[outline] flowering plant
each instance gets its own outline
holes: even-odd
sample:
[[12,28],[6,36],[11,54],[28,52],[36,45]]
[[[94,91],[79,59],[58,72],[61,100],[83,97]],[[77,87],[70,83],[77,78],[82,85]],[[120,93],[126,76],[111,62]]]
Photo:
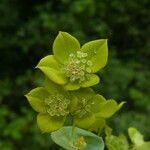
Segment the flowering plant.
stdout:
[[59,33],[54,42],[53,47],[53,51],[54,55],[49,55],[42,59],[41,60],[37,66],[49,79],[58,84],[63,85],[66,90],[76,90],[80,88],[81,87],[89,87],[99,83],[99,78],[95,73],[105,66],[107,62],[107,57],[108,53],[107,46],[107,41],[106,39],[102,39],[89,42],[85,44],[81,47],[77,39],[69,34],[65,32],[59,32]]
[[99,83],[99,76],[95,74],[97,72],[105,66],[107,62],[108,49],[107,46],[107,40],[103,39],[92,41],[85,44],[81,47],[77,39],[69,34],[65,32],[59,32],[59,33],[54,42],[53,47],[53,51],[54,55],[49,55],[41,59],[36,68],[38,68],[43,72],[46,77],[44,84],[40,87],[38,87],[30,91],[26,96],[30,104],[34,110],[38,112],[37,123],[43,134],[44,133],[51,133],[51,136],[54,142],[66,149],[71,150],[83,149],[88,150],[103,150],[104,146],[103,139],[95,134],[91,133],[93,132],[100,134],[102,130],[106,127],[106,120],[112,116],[115,113],[123,106],[124,102],[122,102],[119,104],[113,99],[106,100],[103,96],[95,93],[91,86]]
[[[117,104],[114,100],[108,100],[106,101],[104,97],[100,95],[94,93],[93,89],[87,88],[81,89],[76,91],[70,92],[67,91],[62,87],[48,79],[47,79],[42,87],[39,87],[34,89],[29,92],[26,96],[33,109],[39,113],[37,117],[37,121],[38,125],[42,132],[51,132],[56,130],[60,128],[64,125],[67,116],[71,118],[76,126],[86,129],[94,128],[93,124],[94,124],[99,120],[103,119],[104,120],[109,117],[113,115],[122,105],[124,103],[122,103],[118,105]],[[111,110],[107,111],[106,109],[110,108]]]

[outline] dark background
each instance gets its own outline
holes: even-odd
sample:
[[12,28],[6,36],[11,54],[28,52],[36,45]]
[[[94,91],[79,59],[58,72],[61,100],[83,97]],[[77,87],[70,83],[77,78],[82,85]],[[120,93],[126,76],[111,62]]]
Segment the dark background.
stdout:
[[91,40],[102,38],[109,38],[109,61],[106,67],[99,72],[101,79],[101,84],[95,86],[95,90],[107,98],[115,98],[118,102],[122,101],[126,101],[126,103],[122,110],[107,123],[114,129],[114,133],[118,134],[120,132],[126,133],[129,126],[134,126],[144,134],[146,140],[150,140],[150,103],[149,99],[150,95],[150,72],[149,68],[150,64],[149,58],[150,54],[150,10],[148,7],[150,4],[150,0],[125,0],[123,1],[117,0],[35,0],[0,0],[0,149],[3,150],[49,150],[57,149],[57,146],[51,142],[49,134],[41,134],[36,124],[36,114],[31,108],[23,95],[33,88],[37,86],[42,82],[43,78],[40,72],[34,69],[35,66],[41,58],[51,53],[52,44],[59,30],[68,32],[78,38],[82,44]]

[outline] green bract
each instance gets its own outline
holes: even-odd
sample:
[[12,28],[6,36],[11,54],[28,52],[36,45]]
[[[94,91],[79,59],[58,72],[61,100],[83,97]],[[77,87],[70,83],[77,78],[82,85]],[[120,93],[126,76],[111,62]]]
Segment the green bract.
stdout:
[[97,118],[109,118],[122,107],[125,102],[122,102],[118,105],[116,101],[112,99],[110,99],[106,100],[102,95],[98,95],[98,93],[95,98],[96,106],[95,104],[96,108],[92,109],[94,110],[92,111],[97,110],[98,107],[99,109],[99,111],[95,111],[96,114],[95,114]]
[[150,148],[150,141],[144,141],[144,137],[143,136],[136,128],[130,127],[128,130],[129,137],[132,143],[131,146],[129,143],[127,139],[129,139],[123,134],[118,135],[120,136],[116,136],[112,134],[112,129],[110,127],[106,126],[105,129],[106,136],[105,140],[108,150],[149,150]]
[[115,100],[111,99],[106,100],[102,95],[97,94],[94,99],[94,101],[95,105],[93,105],[92,110],[94,114],[95,118],[95,122],[90,126],[90,129],[96,131],[100,132],[100,131],[106,124],[106,119],[110,118],[113,115],[119,110],[120,110],[124,103],[124,102],[119,103],[121,104],[117,104],[117,102]]
[[131,140],[133,144],[132,147],[133,147],[132,150],[149,150],[150,148],[150,141],[144,141],[144,136],[135,128],[131,127],[128,129],[128,133]]
[[[106,65],[107,61],[108,54],[107,41],[106,39],[97,40],[89,42],[85,44],[81,47],[77,39],[69,34],[65,32],[59,32],[59,33],[54,42],[53,47],[53,51],[54,55],[49,55],[40,60],[37,66],[46,76],[46,80],[43,86],[34,89],[29,92],[26,96],[33,109],[39,113],[37,117],[37,121],[38,125],[42,132],[52,132],[51,136],[54,142],[63,147],[69,150],[83,149],[88,150],[92,149],[95,150],[104,150],[104,145],[102,139],[90,132],[77,128],[78,127],[97,132],[99,134],[106,125],[106,119],[110,117],[123,106],[124,102],[118,104],[115,100],[111,99],[107,100],[101,95],[95,93],[90,87],[98,83],[100,79],[95,73],[102,69]],[[67,123],[71,122],[72,127],[63,127]],[[118,140],[118,143],[122,142]],[[111,143],[113,141],[108,141]]]
[[68,90],[76,90],[80,88],[81,87],[87,87],[92,86],[98,83],[99,83],[99,78],[95,73],[105,66],[107,62],[108,49],[107,46],[107,41],[106,39],[102,39],[89,42],[85,44],[81,47],[77,39],[69,34],[65,32],[59,32],[59,33],[54,42],[53,47],[53,51],[54,55],[49,55],[45,57],[41,60],[37,66],[49,79],[58,84],[62,85]]
[[101,137],[98,136],[92,133],[82,129],[75,127],[72,132],[72,127],[68,126],[70,127],[64,127],[56,131],[51,133],[51,136],[53,140],[56,143],[67,150],[103,150],[104,148],[104,143]]
[[82,88],[82,89],[71,92],[75,97],[71,103],[71,114],[73,115],[74,119],[74,124],[82,128],[89,129],[97,131],[97,129],[99,129],[103,126],[105,125],[105,120],[110,117],[117,111],[121,108],[124,103],[125,102],[123,102],[118,105],[115,100],[107,100],[102,96],[98,94],[94,94],[96,93],[90,88]]
[[42,132],[50,132],[58,129],[63,126],[64,123],[67,115],[69,114],[69,106],[71,99],[71,98],[68,92],[61,87],[49,80],[46,80],[43,87],[39,87],[34,89],[29,92],[26,96],[29,102],[35,111],[39,112],[38,116],[37,117],[37,121],[38,125]]
[[[106,100],[100,95],[95,94],[95,92],[90,88],[82,88],[79,90],[74,91],[70,92],[66,91],[63,87],[58,85],[51,81],[52,80],[47,79],[44,84],[43,87],[39,87],[34,89],[29,92],[26,96],[29,102],[35,111],[39,112],[37,119],[37,122],[39,127],[42,131],[43,132],[51,132],[56,130],[63,126],[67,116],[72,116],[72,118],[71,118],[76,126],[87,129],[91,129],[95,130],[100,127],[102,121],[114,114],[122,105],[122,103],[118,105],[117,104],[114,100]],[[111,108],[109,113],[106,109],[107,108]]]
[[105,140],[108,150],[129,150],[129,144],[127,139],[124,134],[120,134],[119,136],[116,136],[112,134],[112,129],[107,126],[105,127],[105,131],[106,135]]

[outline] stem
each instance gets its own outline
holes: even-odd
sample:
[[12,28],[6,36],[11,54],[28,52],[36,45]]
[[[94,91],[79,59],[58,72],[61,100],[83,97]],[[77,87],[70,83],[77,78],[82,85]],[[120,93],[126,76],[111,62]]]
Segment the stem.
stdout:
[[100,136],[101,132],[100,128],[99,130],[98,128],[98,136]]
[[72,126],[72,130],[71,137],[75,136],[74,135],[75,127],[74,123]]
[[74,137],[75,125],[73,122],[73,117],[71,117],[72,121],[71,119],[72,123],[72,127],[70,140],[70,143],[73,147],[74,141]]

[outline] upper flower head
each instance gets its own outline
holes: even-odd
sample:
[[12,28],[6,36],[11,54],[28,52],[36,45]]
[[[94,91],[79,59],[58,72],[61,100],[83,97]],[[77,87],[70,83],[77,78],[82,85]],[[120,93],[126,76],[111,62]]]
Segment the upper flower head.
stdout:
[[66,90],[76,90],[80,88],[81,87],[87,87],[92,86],[98,83],[99,83],[99,78],[97,75],[93,74],[98,71],[106,65],[108,52],[107,47],[107,40],[105,39],[97,40],[89,42],[85,44],[81,47],[77,39],[69,34],[65,32],[59,32],[59,33],[54,42],[53,47],[53,51],[54,55],[49,55],[45,57],[41,60],[37,66],[49,79],[58,84],[60,84],[64,86]]
[[71,83],[76,82],[80,83],[86,80],[91,72],[90,66],[92,66],[92,62],[89,60],[87,60],[87,53],[82,52],[78,51],[74,54],[72,52],[69,56],[68,60],[64,65],[62,72],[63,70],[63,72],[70,81]]

